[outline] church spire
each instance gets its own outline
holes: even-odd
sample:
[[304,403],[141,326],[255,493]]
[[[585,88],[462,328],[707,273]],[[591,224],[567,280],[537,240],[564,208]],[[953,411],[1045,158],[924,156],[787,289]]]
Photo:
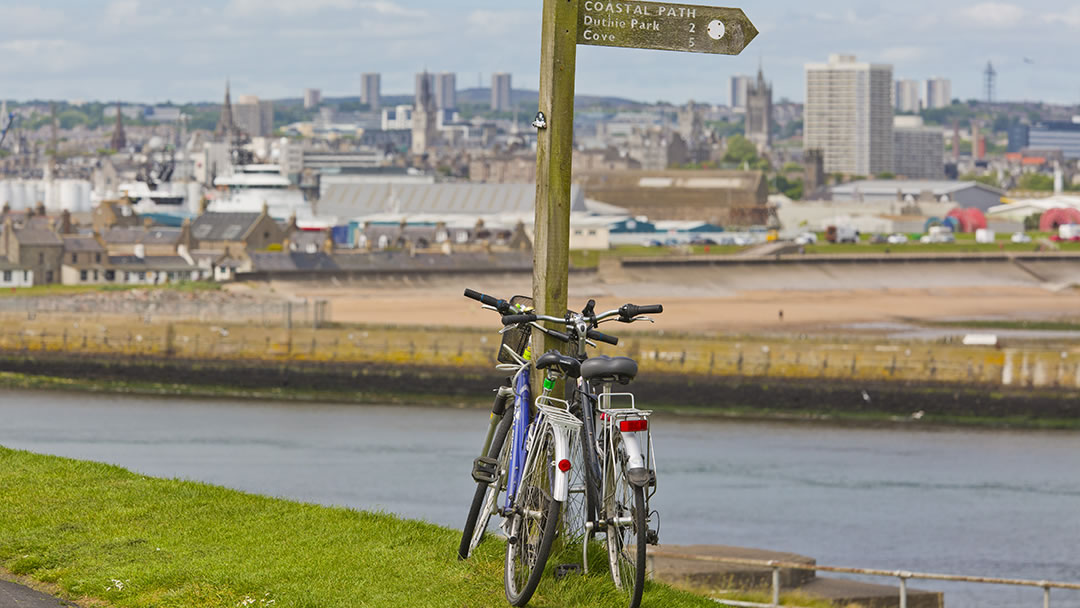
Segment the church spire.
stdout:
[[235,132],[235,125],[233,119],[231,104],[229,82],[227,78],[226,82],[225,95],[220,117],[215,130],[215,137],[222,138],[231,139]]
[[122,107],[120,102],[118,101],[116,105],[116,125],[111,139],[110,146],[113,150],[118,152],[126,148],[126,137],[124,131],[122,120]]

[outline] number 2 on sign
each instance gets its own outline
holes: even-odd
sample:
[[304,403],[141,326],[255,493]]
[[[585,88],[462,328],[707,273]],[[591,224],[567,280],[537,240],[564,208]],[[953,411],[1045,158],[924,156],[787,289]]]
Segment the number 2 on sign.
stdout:
[[[689,25],[689,30],[692,34],[696,32],[696,25],[693,21]],[[689,47],[694,47],[695,44],[693,35],[689,39]]]

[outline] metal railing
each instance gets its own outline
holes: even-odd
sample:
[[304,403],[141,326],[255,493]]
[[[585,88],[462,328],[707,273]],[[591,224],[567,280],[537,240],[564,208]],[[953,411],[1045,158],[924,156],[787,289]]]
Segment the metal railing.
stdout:
[[727,605],[751,608],[775,608],[780,606],[781,578],[781,569],[815,571],[896,578],[899,582],[899,608],[908,608],[907,580],[913,579],[1043,588],[1043,608],[1050,608],[1050,589],[1080,590],[1080,583],[976,576],[915,572],[900,570],[890,570],[819,565],[775,560],[762,560],[698,555],[659,550],[649,552],[650,557],[660,557],[766,568],[772,570],[771,600],[769,604],[712,598],[716,602]]

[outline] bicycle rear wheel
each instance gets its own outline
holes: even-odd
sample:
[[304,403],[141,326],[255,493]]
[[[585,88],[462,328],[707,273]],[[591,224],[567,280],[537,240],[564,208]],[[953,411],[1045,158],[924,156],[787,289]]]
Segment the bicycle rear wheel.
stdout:
[[514,513],[510,516],[505,568],[504,585],[507,599],[513,606],[524,606],[532,596],[542,576],[556,532],[562,503],[553,498],[553,490],[555,459],[555,437],[552,429],[546,429],[530,455],[531,464],[524,474],[514,505]]
[[486,457],[498,459],[497,478],[493,484],[478,482],[463,531],[458,553],[459,559],[467,559],[483,539],[491,516],[497,508],[498,498],[504,489],[505,477],[502,473],[505,469],[509,450],[509,443],[505,440],[513,421],[513,404],[509,403],[493,437]]
[[628,598],[630,608],[639,608],[645,579],[646,545],[646,521],[644,489],[630,483],[627,473],[627,462],[626,451],[620,434],[615,433],[612,452],[605,457],[604,515],[608,522],[606,529],[606,540],[612,577],[616,585]]

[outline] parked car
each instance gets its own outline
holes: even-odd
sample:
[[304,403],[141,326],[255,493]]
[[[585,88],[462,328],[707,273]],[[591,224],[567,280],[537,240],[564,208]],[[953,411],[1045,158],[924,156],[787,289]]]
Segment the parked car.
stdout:
[[1011,235],[1010,240],[1013,243],[1028,243],[1032,242],[1032,238],[1024,232],[1016,232]]
[[875,234],[870,237],[869,243],[874,244],[887,244],[888,240],[887,236],[883,234]]
[[907,235],[900,233],[895,233],[888,236],[886,240],[888,244],[906,244],[909,240]]
[[648,247],[663,247],[664,243],[659,240],[653,239],[645,242],[644,245]]
[[805,232],[800,234],[794,239],[794,243],[800,245],[817,244],[817,235],[812,232]]
[[717,243],[712,239],[698,236],[694,236],[690,241],[690,245],[716,245]]
[[951,243],[955,242],[955,238],[952,233],[939,233],[937,234],[932,234],[924,235],[920,238],[919,242],[924,244],[929,243]]

